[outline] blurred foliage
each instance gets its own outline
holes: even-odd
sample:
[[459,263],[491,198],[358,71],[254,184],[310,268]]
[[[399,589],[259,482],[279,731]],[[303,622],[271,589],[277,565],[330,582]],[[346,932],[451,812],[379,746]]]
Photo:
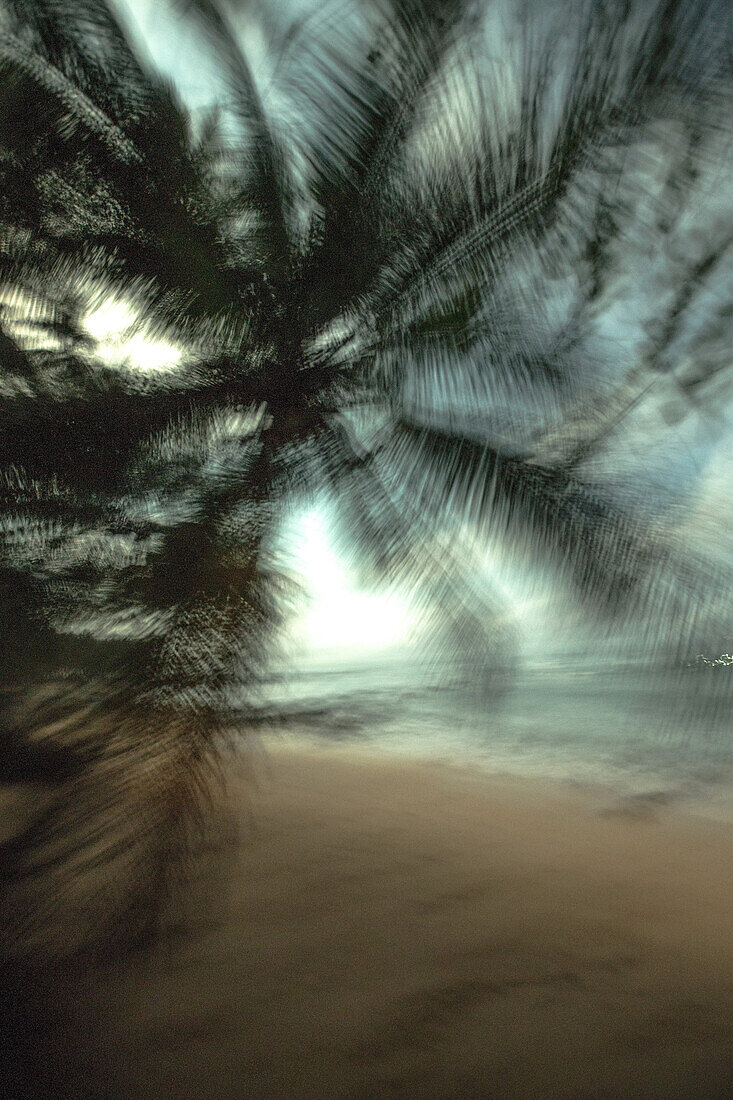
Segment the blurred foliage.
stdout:
[[[5,853],[3,869],[25,944],[41,936],[62,893],[79,917],[67,948],[97,933],[109,896],[91,873],[69,878],[75,859],[110,868],[120,898],[149,893],[199,792],[200,763],[228,730],[254,715],[254,693],[294,588],[276,560],[278,530],[292,503],[332,494],[347,538],[377,576],[410,588],[445,645],[472,652],[480,670],[513,658],[513,639],[455,531],[499,535],[510,552],[551,569],[578,594],[591,616],[640,622],[652,645],[684,652],[708,597],[722,585],[713,563],[686,554],[666,519],[603,472],[604,448],[653,376],[678,377],[680,395],[701,402],[724,372],[730,305],[707,301],[711,279],[727,270],[731,226],[696,222],[700,191],[730,158],[730,21],[718,3],[587,0],[532,9],[518,2],[491,11],[473,1],[371,0],[290,25],[262,3],[279,100],[258,79],[237,7],[210,0],[180,0],[177,17],[194,23],[223,80],[222,101],[208,112],[190,112],[180,92],[133,47],[113,4],[100,0],[2,0],[0,7],[0,623],[5,779],[67,777],[58,802],[24,842]],[[146,370],[93,334],[89,316],[112,302],[125,308],[133,331],[172,350],[168,368]],[[651,319],[636,302],[642,337],[613,358],[601,319],[642,282],[656,302]],[[54,867],[55,900],[30,912],[30,869]],[[651,241],[661,243],[659,268],[645,270]]]

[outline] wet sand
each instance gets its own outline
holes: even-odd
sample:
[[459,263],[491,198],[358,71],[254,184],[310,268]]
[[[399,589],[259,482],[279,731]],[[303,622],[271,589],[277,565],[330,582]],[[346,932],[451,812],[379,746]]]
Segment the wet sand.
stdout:
[[226,796],[227,842],[204,853],[172,912],[163,942],[105,970],[85,972],[64,1007],[55,1045],[54,1088],[59,1095],[123,1098],[387,1097],[725,1097],[733,1088],[733,827],[649,803],[614,804],[600,791],[581,791],[443,765],[370,757],[352,751],[276,747],[254,762],[254,775],[232,776]]

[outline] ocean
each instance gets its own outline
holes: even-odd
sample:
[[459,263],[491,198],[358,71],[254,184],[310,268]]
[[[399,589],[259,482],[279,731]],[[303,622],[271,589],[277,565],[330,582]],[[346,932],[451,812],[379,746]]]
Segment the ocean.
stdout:
[[543,661],[479,676],[470,668],[438,669],[401,652],[338,663],[313,660],[284,666],[262,687],[263,726],[271,733],[292,732],[319,744],[349,744],[380,752],[444,759],[495,772],[546,778],[577,784],[599,784],[634,804],[678,802],[717,817],[733,818],[733,725],[730,706],[733,684],[733,667],[709,669],[679,668],[660,671],[634,661]]

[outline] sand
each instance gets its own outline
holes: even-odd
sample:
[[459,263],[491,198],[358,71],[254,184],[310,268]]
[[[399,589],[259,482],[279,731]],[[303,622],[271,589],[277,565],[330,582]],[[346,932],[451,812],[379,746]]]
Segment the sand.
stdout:
[[645,803],[614,806],[605,793],[479,773],[469,768],[302,747],[274,746],[242,775],[234,767],[226,797],[228,842],[203,854],[171,915],[163,942],[80,979],[63,1005],[63,1022],[55,1036],[54,1091],[59,1095],[121,1098],[384,1097],[724,1097],[733,1092],[733,826]]

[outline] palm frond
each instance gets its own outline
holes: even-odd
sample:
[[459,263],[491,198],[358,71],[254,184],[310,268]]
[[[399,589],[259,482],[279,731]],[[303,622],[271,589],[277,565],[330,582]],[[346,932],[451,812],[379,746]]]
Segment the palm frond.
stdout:
[[[401,170],[405,144],[418,120],[420,107],[431,82],[436,79],[452,49],[469,32],[471,0],[454,3],[420,3],[415,0],[381,0],[364,6],[363,19],[343,19],[336,34],[333,21],[322,39],[314,35],[301,48],[300,64],[290,78],[293,101],[308,108],[303,143],[309,186],[318,205],[310,252],[305,264],[304,279],[319,290],[308,303],[310,327],[316,327],[365,291],[388,255],[392,244],[387,226],[393,182]],[[317,300],[320,313],[312,313]]]
[[[655,599],[655,582],[666,587],[675,571],[674,552],[661,524],[628,508],[557,469],[544,468],[495,451],[491,447],[448,431],[403,421],[397,428],[388,451],[401,492],[428,516],[436,517],[447,508],[486,534],[490,532],[512,547],[518,559],[556,568],[597,613],[645,618]],[[708,579],[703,569],[693,583],[694,597],[688,587],[682,598],[698,599]]]
[[[702,81],[693,89],[685,80],[694,61],[716,53],[709,23],[685,4],[669,1],[658,8],[635,7],[630,16],[621,5],[579,4],[578,31],[569,47],[566,28],[561,35],[550,23],[549,38],[537,40],[533,25],[519,27],[520,55],[513,72],[509,58],[488,68],[465,57],[437,90],[438,141],[447,151],[431,166],[420,160],[412,178],[406,174],[403,195],[392,216],[401,225],[397,235],[401,243],[376,280],[363,306],[365,326],[398,327],[447,294],[466,287],[484,287],[498,277],[508,257],[547,241],[550,229],[557,230],[557,248],[578,232],[577,209],[581,187],[584,204],[602,188],[607,195],[615,185],[629,149],[644,136],[647,125],[685,109],[705,108],[709,91]],[[505,66],[519,93],[513,101],[506,87]],[[711,63],[702,71],[719,73]],[[564,63],[551,62],[553,51]]]
[[329,432],[319,442],[322,488],[330,502],[336,546],[347,559],[354,562],[367,585],[388,585],[406,597],[420,621],[420,643],[428,658],[435,662],[434,675],[456,663],[478,691],[491,693],[496,685],[496,672],[514,667],[517,643],[502,601],[482,576],[471,547],[454,529],[444,530],[415,503],[395,490],[390,455],[383,455],[378,445],[374,450],[364,450],[342,419],[331,423]]
[[269,263],[286,261],[293,243],[292,208],[294,201],[294,183],[289,165],[273,120],[269,117],[250,63],[233,27],[218,0],[176,0],[176,5],[183,15],[196,21],[203,29],[224,69],[228,96],[227,107],[233,110],[241,126],[244,149],[241,165],[247,196],[265,214],[273,236],[269,243]]
[[[134,143],[120,127],[71,80],[53,64],[28,49],[19,38],[4,31],[0,36],[0,69],[6,81],[14,80],[16,85],[25,81],[31,84],[31,91],[40,90],[46,97],[47,110],[56,107],[56,125],[59,131],[73,132],[75,126],[83,127],[87,134],[96,139],[113,157],[123,162],[140,162],[141,156]],[[34,97],[38,103],[37,91]]]

